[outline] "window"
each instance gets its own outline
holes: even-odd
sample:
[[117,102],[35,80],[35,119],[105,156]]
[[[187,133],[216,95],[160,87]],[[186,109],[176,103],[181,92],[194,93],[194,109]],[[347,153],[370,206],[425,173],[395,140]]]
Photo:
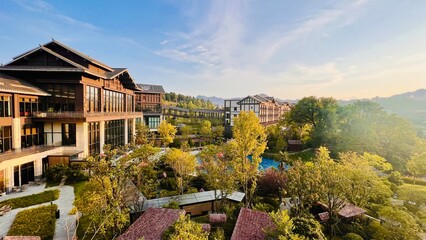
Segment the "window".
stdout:
[[12,149],[12,127],[10,126],[4,126],[0,127],[0,152],[8,151],[8,150]]
[[125,109],[124,94],[107,90],[104,90],[104,97],[105,101],[104,108],[104,112],[123,112]]
[[44,100],[42,106],[43,110],[48,111],[56,112],[63,111],[75,111],[75,105],[76,89],[75,85],[67,84],[45,84],[43,87],[44,90],[51,94],[51,96],[43,98]]
[[0,117],[11,117],[11,97],[9,96],[0,96]]
[[41,124],[25,124],[21,130],[21,148],[32,147],[30,146],[40,145],[44,143],[43,132],[43,125]]
[[89,112],[99,112],[101,111],[100,102],[100,89],[95,87],[90,86],[86,86],[86,111]]
[[144,120],[145,120],[145,124],[150,128],[148,129],[157,129],[160,124],[160,117],[145,117]]
[[130,112],[134,112],[134,96],[130,95],[127,95],[127,110],[125,111]]
[[76,124],[68,123],[62,123],[61,127],[62,137],[62,146],[65,146],[76,145]]
[[99,154],[100,152],[100,129],[99,122],[90,122],[92,123],[88,123],[88,127],[89,147],[89,153],[92,154]]
[[128,133],[127,131],[128,137],[128,143],[132,143],[134,140],[133,125],[133,119],[129,119],[127,120],[128,126]]
[[125,131],[124,120],[113,120],[111,121],[106,121],[105,124],[105,144],[110,144],[112,149],[117,148],[120,146],[124,146],[125,143],[124,138]]
[[20,112],[20,116],[25,116],[25,117],[34,115],[34,113],[38,111],[38,99],[36,98],[20,98],[19,108]]

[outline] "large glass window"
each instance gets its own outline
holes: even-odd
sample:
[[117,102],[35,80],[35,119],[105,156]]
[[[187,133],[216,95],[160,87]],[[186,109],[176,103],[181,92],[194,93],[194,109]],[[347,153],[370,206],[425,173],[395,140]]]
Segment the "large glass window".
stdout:
[[90,86],[86,86],[86,111],[89,112],[99,112],[101,111],[100,102],[100,89],[95,87]]
[[127,110],[125,111],[130,112],[134,112],[134,96],[130,95],[127,95]]
[[132,143],[134,140],[133,125],[134,120],[133,119],[129,119],[127,120],[128,126],[128,133],[127,131],[128,137],[128,143]]
[[99,122],[90,122],[92,123],[88,123],[88,128],[89,146],[89,153],[92,154],[99,154],[100,152],[100,127]]
[[125,100],[124,94],[122,93],[106,90],[104,90],[104,97],[105,101],[104,108],[104,112],[121,112],[125,111],[125,103],[124,98]]
[[12,127],[10,126],[0,126],[0,152],[8,151],[8,150],[12,149]]
[[124,146],[125,142],[124,139],[125,129],[125,125],[124,120],[114,120],[110,121],[106,121],[105,124],[105,144],[110,144],[113,149],[118,147],[120,146]]
[[150,128],[148,129],[157,129],[160,123],[160,117],[144,117],[145,124]]
[[62,123],[61,127],[62,139],[62,145],[65,146],[76,145],[76,124],[68,123]]
[[32,146],[37,145],[41,145],[44,143],[43,132],[43,125],[39,124],[28,124],[24,125],[21,131],[21,148],[31,147]]
[[75,111],[76,86],[73,84],[47,84],[43,86],[44,91],[45,90],[52,95],[44,98],[43,105],[43,110],[48,111],[56,112],[63,111]]
[[0,96],[0,117],[11,117],[11,97],[9,96]]

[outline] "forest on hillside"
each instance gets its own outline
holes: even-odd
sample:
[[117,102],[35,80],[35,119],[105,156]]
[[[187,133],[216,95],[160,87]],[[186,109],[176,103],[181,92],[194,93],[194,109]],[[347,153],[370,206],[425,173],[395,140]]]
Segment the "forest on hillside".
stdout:
[[189,109],[215,109],[218,107],[215,105],[209,100],[200,99],[192,96],[188,96],[171,92],[170,93],[166,93],[163,98],[165,106],[166,105],[171,106],[175,106],[184,108]]

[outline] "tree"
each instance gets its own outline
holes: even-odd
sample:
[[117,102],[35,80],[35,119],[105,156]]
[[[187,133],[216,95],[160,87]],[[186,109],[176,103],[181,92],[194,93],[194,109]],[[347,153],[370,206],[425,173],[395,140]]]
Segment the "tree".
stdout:
[[[371,164],[371,159],[380,159],[381,163],[383,158],[366,153],[363,155],[359,155],[353,152],[348,152],[346,153],[340,153],[339,158],[345,175],[349,182],[349,184],[344,187],[348,201],[360,207],[364,207],[369,204],[374,203],[378,203],[382,204],[387,201],[391,196],[392,192],[389,186],[385,184],[386,179],[382,179],[379,177]],[[377,166],[377,161],[374,161],[372,165]],[[384,163],[383,165],[388,166]]]
[[219,144],[221,144],[223,140],[224,132],[224,127],[221,125],[217,125],[219,126],[214,127],[213,133],[214,137]]
[[199,240],[207,240],[208,238],[208,233],[204,231],[203,230],[200,224],[191,221],[189,216],[186,216],[182,215],[177,222],[176,222],[163,234],[163,238],[161,239],[172,240],[182,240],[186,239]]
[[204,177],[209,188],[215,190],[215,199],[214,210],[217,211],[218,207],[217,200],[218,194],[217,196],[216,190],[220,190],[220,197],[222,203],[220,209],[223,207],[228,195],[235,191],[236,185],[234,173],[231,167],[231,162],[226,153],[223,153],[227,150],[222,146],[209,145],[203,148],[199,155],[201,162],[201,173]]
[[189,182],[191,176],[196,170],[196,166],[197,162],[195,156],[187,152],[181,150],[172,148],[174,149],[169,150],[165,155],[165,163],[169,165],[173,170],[175,176],[179,194],[183,194]]
[[208,120],[203,120],[200,127],[199,132],[200,135],[209,142],[212,135],[212,133],[211,122]]
[[392,207],[386,206],[381,209],[378,213],[379,217],[384,220],[384,225],[388,231],[384,233],[389,237],[384,238],[379,235],[377,239],[391,239],[400,240],[404,239],[409,240],[421,239],[417,235],[420,229],[414,218],[406,212]]
[[[233,134],[234,139],[229,142],[230,146],[235,150],[235,157],[233,160],[233,166],[236,176],[244,191],[245,195],[245,204],[247,208],[252,200],[254,192],[256,188],[256,184],[258,173],[258,169],[261,158],[260,156],[264,151],[266,147],[266,136],[264,128],[260,123],[254,112],[250,111],[251,112],[242,112],[234,119]],[[251,155],[251,161],[247,158]]]
[[258,185],[258,190],[261,194],[266,195],[271,195],[279,197],[280,199],[281,200],[286,182],[287,181],[286,177],[284,173],[279,171],[274,168],[268,168],[259,176]]
[[136,123],[136,131],[135,140],[135,144],[139,145],[143,144],[147,144],[148,142],[149,130],[148,126],[147,126],[142,123],[138,123],[137,125]]
[[114,158],[118,154],[124,154],[114,150],[110,150],[107,146],[104,149],[105,154],[96,156],[88,156],[87,163],[91,173],[90,181],[84,192],[82,197],[76,201],[76,206],[82,214],[88,216],[92,224],[89,230],[95,234],[93,235],[111,233],[113,236],[120,233],[121,229],[125,227],[129,221],[128,214],[129,210],[126,203],[126,188],[131,179],[136,174],[136,167],[128,162],[132,159],[129,155],[124,155],[120,158]]
[[407,162],[406,167],[409,173],[413,175],[414,177],[418,177],[425,176],[426,174],[426,151],[425,153],[419,154],[414,155],[411,159]]
[[177,131],[175,126],[172,125],[166,121],[162,121],[159,126],[158,129],[159,135],[160,133],[160,138],[161,138],[164,145],[165,146],[166,146],[174,141],[173,140]]
[[294,228],[293,221],[285,210],[283,211],[279,210],[281,211],[273,212],[269,214],[275,226],[274,228],[265,230],[267,237],[267,239],[273,239],[286,240],[284,239],[296,240],[307,239],[293,232]]

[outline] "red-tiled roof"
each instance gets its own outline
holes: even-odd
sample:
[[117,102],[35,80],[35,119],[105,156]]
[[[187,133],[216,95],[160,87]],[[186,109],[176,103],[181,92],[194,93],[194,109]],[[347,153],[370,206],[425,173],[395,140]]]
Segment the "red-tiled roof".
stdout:
[[264,229],[270,228],[274,228],[274,224],[271,218],[268,213],[259,211],[252,210],[245,208],[241,208],[234,230],[232,235],[231,240],[263,240],[265,237],[265,233]]
[[348,203],[338,212],[339,215],[343,217],[348,218],[361,215],[365,213],[366,211],[363,209],[352,204]]
[[121,240],[138,240],[142,238],[142,236],[144,240],[160,240],[162,235],[174,222],[178,220],[180,215],[185,213],[185,211],[177,209],[157,208],[148,208],[146,212],[139,217],[126,231],[125,233],[121,235],[118,239]]

